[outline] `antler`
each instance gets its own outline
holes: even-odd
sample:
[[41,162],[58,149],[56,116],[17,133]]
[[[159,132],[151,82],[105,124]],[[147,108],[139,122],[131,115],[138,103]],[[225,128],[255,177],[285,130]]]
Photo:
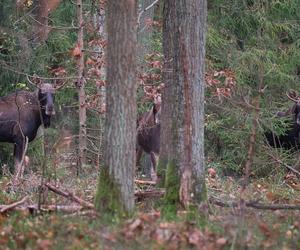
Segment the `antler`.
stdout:
[[38,87],[36,83],[32,82],[29,78],[29,75],[26,75],[27,80],[32,86],[37,87]]
[[56,85],[55,83],[55,90],[59,90],[60,89],[66,85],[68,81],[68,79],[66,80],[61,84],[57,86]]
[[291,89],[291,90],[288,91],[290,92],[286,92],[287,97],[291,100],[297,103],[300,102],[300,98],[296,91]]

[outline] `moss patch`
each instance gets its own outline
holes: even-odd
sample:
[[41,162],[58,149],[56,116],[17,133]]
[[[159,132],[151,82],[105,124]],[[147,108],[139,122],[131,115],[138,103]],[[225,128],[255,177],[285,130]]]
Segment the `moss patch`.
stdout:
[[163,213],[164,217],[169,218],[173,218],[171,217],[176,216],[177,210],[179,206],[179,192],[180,184],[179,171],[175,160],[173,160],[168,162],[167,166],[166,179],[165,183],[166,191],[165,200],[165,204],[163,208]]
[[100,173],[95,201],[95,206],[98,212],[102,213],[100,214],[105,214],[115,216],[115,215],[120,217],[124,216],[125,212],[121,200],[121,193],[119,185],[114,181],[112,176],[109,173],[109,168],[107,167],[103,167]]
[[158,184],[157,182],[158,187],[164,187],[165,183],[166,175],[167,163],[167,159],[165,159],[161,157],[160,156],[159,161],[157,167],[157,174],[159,178]]

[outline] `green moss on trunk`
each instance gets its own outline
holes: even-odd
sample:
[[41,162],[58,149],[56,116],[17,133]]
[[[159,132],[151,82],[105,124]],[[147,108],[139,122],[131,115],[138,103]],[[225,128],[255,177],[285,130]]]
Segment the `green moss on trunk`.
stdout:
[[165,183],[166,191],[165,200],[165,204],[162,210],[163,211],[163,215],[167,218],[172,218],[170,217],[176,216],[177,210],[179,206],[179,193],[180,183],[179,170],[175,160],[173,160],[168,162],[167,166],[166,179]]
[[166,174],[167,164],[167,159],[165,159],[161,157],[160,156],[157,166],[158,184],[157,182],[158,187],[164,187],[165,183]]
[[103,167],[100,173],[97,190],[95,201],[95,206],[98,212],[102,214],[117,216],[121,217],[125,215],[125,211],[122,205],[122,203],[120,199],[121,195],[121,190],[120,192],[119,184],[115,182],[115,181],[109,173],[109,168],[107,167]]
[[198,178],[195,180],[194,178],[193,182],[192,191],[194,195],[193,199],[193,203],[199,204],[203,202],[207,201],[207,189],[205,183],[205,177],[203,174],[202,178]]

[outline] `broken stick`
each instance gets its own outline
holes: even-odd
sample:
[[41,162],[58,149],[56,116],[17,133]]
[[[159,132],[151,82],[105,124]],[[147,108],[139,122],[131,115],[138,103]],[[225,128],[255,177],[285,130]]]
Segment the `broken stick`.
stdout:
[[72,193],[70,192],[66,192],[59,189],[53,185],[49,184],[51,183],[46,183],[45,186],[50,190],[55,193],[60,195],[73,201],[83,206],[84,207],[91,209],[94,209],[94,205],[91,203],[80,198],[76,196]]

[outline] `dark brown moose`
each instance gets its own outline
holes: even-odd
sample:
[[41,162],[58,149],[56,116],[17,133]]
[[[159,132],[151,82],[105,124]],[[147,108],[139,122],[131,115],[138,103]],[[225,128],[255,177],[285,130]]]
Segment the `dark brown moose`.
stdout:
[[278,135],[277,135],[271,131],[266,132],[265,135],[267,139],[269,145],[276,148],[281,147],[287,149],[300,149],[300,143],[299,139],[300,139],[299,135],[300,131],[300,98],[295,91],[291,90],[288,94],[287,92],[287,97],[294,102],[294,105],[286,111],[284,112],[277,112],[276,116],[279,118],[281,117],[285,117],[291,115],[292,115],[292,119],[288,123],[287,128],[284,134]]
[[160,145],[160,122],[161,104],[160,100],[157,102],[155,102],[153,107],[148,111],[143,114],[138,121],[137,136],[137,165],[139,165],[141,157],[143,152],[145,152],[151,156],[151,178],[156,181],[157,177],[155,169],[156,169],[157,159],[159,155]]
[[22,166],[22,158],[24,158],[27,143],[35,139],[38,129],[42,123],[45,128],[50,127],[51,116],[55,115],[54,104],[54,97],[55,87],[51,84],[46,83],[44,84],[39,84],[37,90],[33,92],[25,91],[17,91],[3,97],[0,97],[0,142],[14,143],[14,158],[15,170],[19,171]]

